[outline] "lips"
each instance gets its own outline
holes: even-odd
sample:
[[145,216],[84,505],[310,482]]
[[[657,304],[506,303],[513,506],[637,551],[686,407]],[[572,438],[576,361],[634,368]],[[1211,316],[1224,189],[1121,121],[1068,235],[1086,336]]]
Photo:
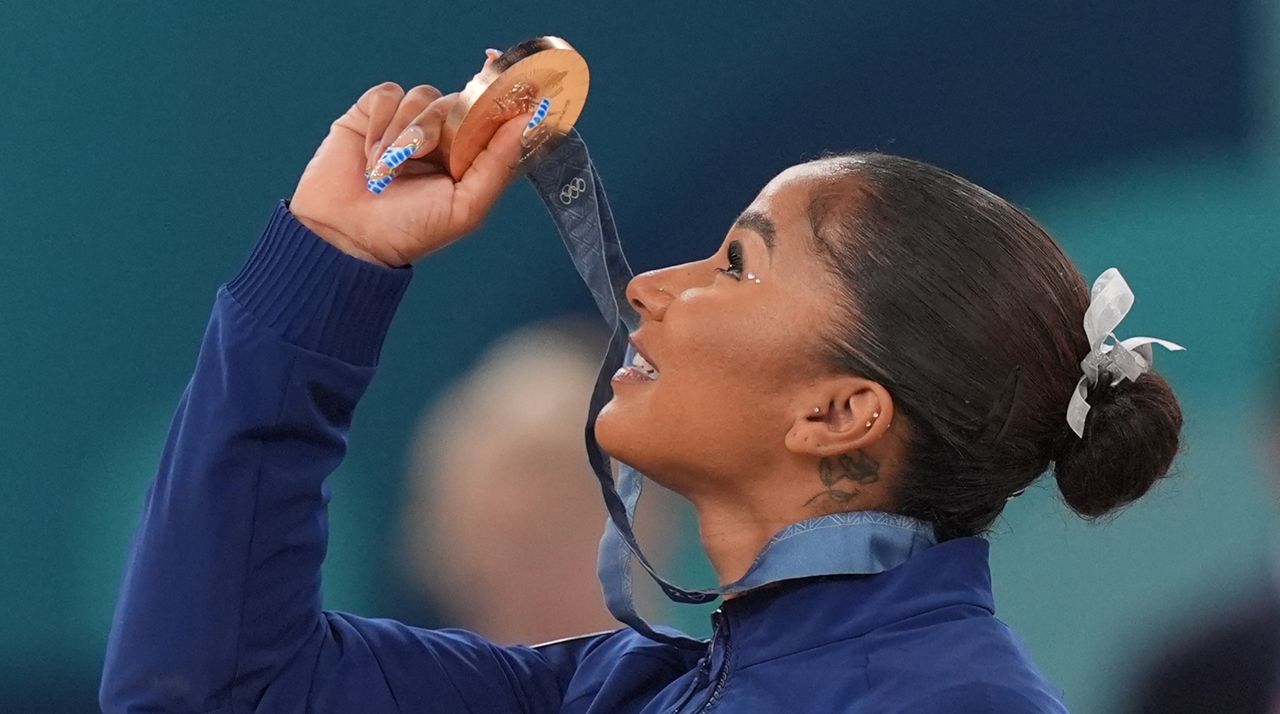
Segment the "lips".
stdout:
[[613,376],[613,381],[626,382],[649,382],[658,380],[659,372],[654,364],[637,341],[632,339],[631,344],[636,353],[630,365],[620,368]]
[[650,372],[656,377],[658,373],[656,362],[650,355],[638,338],[632,337],[628,339],[636,354],[632,361],[632,365]]

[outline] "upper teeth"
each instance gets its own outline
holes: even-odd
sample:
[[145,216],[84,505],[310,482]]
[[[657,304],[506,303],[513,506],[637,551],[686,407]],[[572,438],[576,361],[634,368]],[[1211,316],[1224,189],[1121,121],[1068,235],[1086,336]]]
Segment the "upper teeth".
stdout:
[[637,352],[632,361],[632,366],[633,366],[643,371],[651,377],[656,378],[658,371],[641,355]]

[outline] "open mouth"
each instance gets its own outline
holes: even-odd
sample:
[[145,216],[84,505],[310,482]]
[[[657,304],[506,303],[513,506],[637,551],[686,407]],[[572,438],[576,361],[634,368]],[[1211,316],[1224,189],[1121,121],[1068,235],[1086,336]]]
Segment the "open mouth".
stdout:
[[657,379],[659,373],[657,369],[641,354],[638,351],[632,361],[631,366],[643,372],[651,379]]
[[622,367],[613,375],[612,380],[622,382],[648,382],[655,381],[659,375],[658,371],[640,351],[637,346],[636,353],[630,365]]

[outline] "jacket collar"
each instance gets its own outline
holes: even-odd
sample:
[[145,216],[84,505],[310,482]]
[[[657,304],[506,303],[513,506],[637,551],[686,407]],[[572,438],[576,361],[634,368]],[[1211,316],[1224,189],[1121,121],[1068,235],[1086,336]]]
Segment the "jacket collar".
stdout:
[[827,576],[786,581],[750,592],[725,602],[721,609],[728,624],[742,666],[847,639],[858,637],[878,628],[948,606],[969,605],[993,615],[994,606],[989,565],[989,543],[980,537],[952,539],[917,553],[895,568],[873,575]]

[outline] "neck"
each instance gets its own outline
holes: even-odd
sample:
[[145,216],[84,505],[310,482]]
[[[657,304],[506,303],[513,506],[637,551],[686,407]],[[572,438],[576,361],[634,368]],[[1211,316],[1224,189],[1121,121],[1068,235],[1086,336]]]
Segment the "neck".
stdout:
[[701,541],[721,585],[727,585],[740,579],[747,571],[767,542],[778,532],[792,523],[805,518],[789,519],[738,504],[715,503],[711,504],[696,504]]
[[819,472],[815,462],[793,472],[787,471],[790,477],[758,482],[745,492],[728,493],[722,489],[688,496],[697,511],[701,541],[721,585],[727,585],[742,578],[770,540],[789,525],[812,518],[836,512],[869,510],[886,510],[886,497],[882,489],[869,489],[858,493],[856,498],[840,500],[824,497],[822,481],[809,473]]

